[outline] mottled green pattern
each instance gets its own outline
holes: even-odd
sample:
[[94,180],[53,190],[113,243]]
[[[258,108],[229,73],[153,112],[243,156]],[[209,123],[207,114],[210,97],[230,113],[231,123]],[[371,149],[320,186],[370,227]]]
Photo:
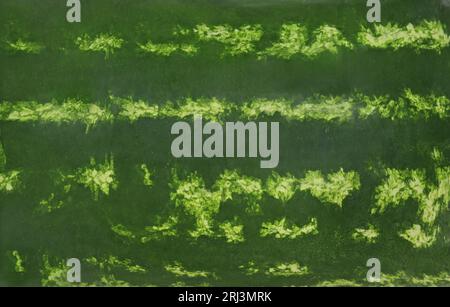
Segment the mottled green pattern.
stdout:
[[[0,9],[0,285],[67,286],[450,286],[450,206],[450,66],[450,9],[439,0],[382,0],[382,23],[367,24],[365,1],[245,0],[241,1],[121,0],[82,1],[82,23],[70,24],[65,21],[67,7],[50,0],[1,0]],[[172,123],[182,120],[191,123],[195,115],[201,115],[204,122],[271,121],[280,122],[280,160],[277,169],[261,169],[257,158],[176,159],[170,154]],[[381,283],[369,284],[366,279],[368,258],[380,258],[382,270]],[[68,283],[66,260],[73,257],[81,260],[82,283]]]

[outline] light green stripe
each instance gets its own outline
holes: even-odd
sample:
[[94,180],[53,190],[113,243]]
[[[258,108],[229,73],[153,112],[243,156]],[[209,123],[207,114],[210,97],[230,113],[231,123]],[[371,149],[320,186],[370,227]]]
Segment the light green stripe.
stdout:
[[186,99],[177,103],[167,102],[161,105],[128,98],[111,97],[109,101],[103,104],[95,103],[87,103],[73,99],[68,99],[61,103],[55,101],[44,103],[33,101],[4,102],[0,103],[0,121],[14,122],[72,123],[77,122],[85,124],[88,128],[100,122],[110,122],[114,120],[126,120],[132,122],[141,119],[156,119],[169,118],[190,120],[195,116],[201,116],[205,119],[212,121],[221,121],[228,119],[252,120],[277,116],[288,121],[300,121],[348,122],[354,119],[364,120],[370,117],[375,117],[391,120],[407,120],[428,119],[432,116],[442,120],[450,117],[450,102],[449,98],[432,94],[427,96],[418,95],[407,89],[402,96],[395,98],[387,96],[367,96],[360,94],[345,96],[325,96],[317,95],[298,101],[283,99],[258,99],[245,103],[238,104],[215,98]]
[[[95,36],[85,34],[76,38],[73,45],[81,51],[104,53],[107,59],[116,51],[122,49],[127,45],[132,46],[137,54],[151,54],[166,57],[178,54],[182,54],[190,56],[199,55],[202,44],[211,43],[222,45],[223,49],[218,56],[222,57],[229,56],[255,55],[259,59],[270,57],[285,59],[290,59],[295,56],[300,56],[306,59],[312,59],[324,53],[336,54],[339,50],[359,48],[387,49],[396,50],[403,48],[408,48],[418,51],[428,50],[439,53],[450,45],[450,38],[442,22],[425,20],[416,25],[410,24],[403,26],[397,24],[375,25],[369,28],[362,26],[360,31],[351,38],[346,38],[337,27],[330,25],[324,25],[312,30],[301,24],[282,24],[278,33],[278,40],[274,41],[267,47],[262,47],[265,33],[262,25],[257,24],[234,27],[226,24],[220,25],[212,25],[200,24],[191,29],[176,26],[173,32],[174,41],[155,42],[151,39],[144,42],[126,42],[122,37],[109,33],[102,33]],[[45,48],[44,44],[19,38],[15,40],[6,42],[6,50],[15,53],[37,54],[42,52]]]

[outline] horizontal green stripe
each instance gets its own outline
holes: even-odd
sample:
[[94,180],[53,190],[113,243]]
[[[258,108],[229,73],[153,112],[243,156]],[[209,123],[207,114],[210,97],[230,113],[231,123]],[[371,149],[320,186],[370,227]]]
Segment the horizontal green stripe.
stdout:
[[[88,272],[95,272],[93,281],[76,284],[67,282],[67,267],[64,259],[49,256],[48,253],[42,253],[36,258],[42,257],[39,261],[41,276],[41,285],[46,286],[62,286],[66,287],[77,286],[118,286],[122,287],[139,286],[152,286],[152,284],[135,284],[135,278],[147,275],[155,270],[162,275],[168,274],[174,277],[186,280],[191,283],[175,283],[170,286],[208,286],[212,282],[225,278],[216,270],[207,270],[207,265],[192,267],[181,261],[164,261],[165,264],[155,263],[151,261],[134,261],[130,259],[111,255],[85,257],[81,263],[87,264]],[[450,275],[444,271],[432,274],[409,274],[404,271],[397,271],[393,273],[382,273],[380,283],[374,284],[369,283],[362,272],[352,273],[356,277],[344,279],[326,280],[305,262],[300,263],[296,260],[275,262],[271,261],[253,260],[241,265],[237,265],[227,270],[232,270],[241,278],[245,276],[253,276],[259,280],[264,277],[295,278],[295,283],[291,280],[290,282],[295,285],[314,285],[323,287],[332,286],[372,286],[376,285],[387,286],[448,286],[450,282]],[[124,276],[118,273],[112,274],[120,270],[127,272],[126,277],[134,276],[129,281],[123,280],[118,276]],[[22,266],[21,258],[18,259],[17,266]],[[194,280],[200,280],[201,284],[196,284]],[[306,275],[310,279],[301,279]],[[14,251],[16,255],[19,253]]]
[[[171,188],[170,200],[179,210],[172,210],[166,222],[148,227],[142,232],[136,234],[120,224],[114,226],[110,229],[119,236],[134,241],[139,238],[143,243],[177,235],[176,227],[179,220],[178,215],[182,212],[194,219],[194,228],[189,231],[189,236],[194,238],[203,237],[224,237],[230,243],[238,243],[243,241],[242,224],[237,221],[230,221],[217,225],[215,218],[219,213],[224,204],[230,201],[244,200],[245,210],[251,214],[261,214],[261,201],[268,196],[284,204],[290,201],[297,191],[307,192],[322,203],[342,208],[347,197],[361,188],[360,175],[353,171],[346,172],[342,170],[324,175],[321,171],[308,171],[300,179],[289,174],[282,176],[275,172],[264,182],[260,179],[244,175],[235,170],[225,170],[208,189],[203,178],[194,173],[181,180],[174,171],[169,184]],[[385,177],[374,190],[375,203],[372,207],[371,215],[377,215],[412,200],[418,204],[417,216],[420,224],[415,224],[410,228],[399,232],[399,236],[410,242],[416,248],[427,248],[434,244],[440,229],[435,226],[439,216],[450,207],[450,167],[435,167],[433,180],[424,170],[410,170],[384,169]],[[73,200],[73,191],[77,192],[78,187],[83,187],[91,192],[94,201],[110,196],[110,193],[120,187],[121,183],[116,174],[113,159],[109,158],[103,163],[97,163],[92,158],[90,165],[78,169],[72,172],[58,170],[55,180],[55,191],[47,198],[41,200],[36,208],[39,213],[50,213],[64,207]],[[313,220],[301,227],[283,219],[263,222],[260,235],[284,239],[291,239],[318,232],[317,220]],[[20,184],[21,172],[0,173],[0,192],[12,193]],[[353,240],[373,243],[378,236],[378,231],[370,224],[368,229],[357,229],[353,235]],[[153,174],[144,163],[139,169],[139,179],[132,181],[151,190],[154,184]],[[440,156],[436,149],[432,157]],[[444,160],[436,160],[439,165]]]
[[[438,21],[424,21],[416,25],[410,24],[402,26],[396,24],[378,25],[371,27],[365,27],[351,39],[345,37],[336,26],[324,25],[314,30],[310,30],[302,24],[283,24],[277,34],[278,40],[270,42],[265,48],[262,43],[264,35],[273,36],[270,32],[265,33],[261,25],[245,25],[236,28],[226,24],[210,26],[205,24],[200,24],[192,28],[183,28],[178,26],[173,30],[174,40],[166,42],[156,42],[152,39],[142,42],[127,42],[118,35],[107,33],[92,35],[85,34],[76,38],[71,48],[86,52],[96,52],[103,53],[107,59],[117,51],[126,47],[135,46],[133,50],[138,54],[150,54],[166,57],[176,54],[190,56],[199,55],[205,43],[222,45],[221,57],[228,56],[232,57],[251,54],[260,59],[271,57],[283,59],[290,59],[295,56],[300,56],[307,59],[312,59],[324,53],[336,54],[340,50],[351,50],[355,48],[368,48],[386,50],[397,50],[401,48],[408,48],[417,51],[423,51],[427,50],[439,53],[450,45],[450,38],[446,32],[444,25]],[[13,53],[40,54],[47,47],[40,43],[17,38],[18,39],[5,41],[5,49]]]
[[228,119],[254,120],[260,118],[279,116],[287,121],[307,121],[316,120],[328,122],[348,122],[355,118],[363,120],[372,117],[376,117],[392,120],[415,120],[420,118],[427,119],[433,117],[446,120],[450,114],[450,101],[448,97],[432,95],[424,96],[415,94],[410,90],[405,90],[404,95],[395,99],[388,96],[367,96],[360,94],[356,94],[348,96],[314,96],[298,101],[283,99],[256,99],[248,103],[238,104],[214,98],[186,99],[178,103],[167,102],[163,104],[152,104],[142,100],[135,100],[127,98],[110,97],[109,101],[102,104],[84,102],[74,99],[68,99],[61,103],[55,101],[44,103],[33,101],[4,102],[0,103],[0,121],[13,122],[33,122],[72,123],[77,122],[84,123],[89,127],[101,122],[110,122],[114,120],[124,120],[132,122],[141,119],[153,119],[170,118],[191,120],[193,116],[202,116],[206,119],[213,121],[221,121]]

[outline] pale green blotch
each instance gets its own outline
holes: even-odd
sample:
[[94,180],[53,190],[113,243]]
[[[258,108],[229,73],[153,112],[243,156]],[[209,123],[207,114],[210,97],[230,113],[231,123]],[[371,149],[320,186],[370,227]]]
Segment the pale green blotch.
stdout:
[[366,228],[356,228],[352,234],[352,236],[353,240],[361,242],[371,243],[375,243],[378,239],[379,235],[379,230],[374,226],[372,224],[368,224]]
[[311,195],[323,202],[333,204],[342,207],[344,199],[353,191],[359,190],[360,186],[359,174],[353,171],[345,172],[341,168],[338,172],[329,174],[325,177],[320,171],[308,171],[303,179],[300,179],[300,191],[309,191]]
[[127,287],[131,287],[131,285],[129,282],[121,280],[116,279],[116,277],[112,274],[108,274],[100,277],[100,280],[97,284],[104,287],[118,287],[122,288]]
[[190,271],[185,269],[183,265],[179,262],[178,263],[177,261],[172,264],[165,265],[165,270],[175,275],[181,277],[196,278],[203,277],[201,278],[205,278],[215,275],[209,272],[199,270],[195,271]]
[[435,146],[430,154],[430,158],[431,156],[432,161],[438,165],[441,165],[445,160],[443,152],[438,148],[436,147]]
[[372,115],[376,114],[382,118],[393,120],[402,120],[406,119],[411,120],[416,120],[420,118],[428,119],[432,117],[437,117],[440,119],[444,119],[450,117],[450,100],[444,96],[437,96],[433,94],[424,96],[413,93],[411,89],[405,89],[402,95],[396,99],[391,98],[388,96],[378,96],[372,97],[361,95],[359,95],[359,100],[363,102],[363,106],[359,110],[360,117],[364,119]]
[[148,271],[145,268],[139,265],[135,264],[129,259],[121,259],[116,256],[109,256],[105,258],[101,258],[97,259],[96,257],[90,257],[86,259],[86,262],[92,265],[98,266],[102,270],[111,271],[112,269],[119,268],[127,271],[131,273],[144,273]]
[[26,272],[25,266],[24,265],[24,261],[22,257],[19,252],[20,251],[15,250],[10,252],[9,253],[9,254],[11,257],[14,264],[14,271],[17,273],[22,273]]
[[374,25],[374,29],[363,28],[358,34],[358,40],[360,44],[373,48],[382,49],[386,49],[390,48],[396,50],[407,47],[414,49],[417,51],[428,50],[432,50],[439,53],[450,44],[450,37],[446,34],[444,25],[438,21],[423,21],[418,25],[408,24],[405,28],[395,24],[389,23],[385,25],[379,24]]
[[92,39],[88,34],[84,34],[76,39],[75,43],[79,48],[80,50],[84,51],[97,52],[101,52],[105,53],[105,59],[109,58],[114,52],[122,47],[124,43],[124,40],[111,34],[100,34]]
[[242,175],[236,170],[225,170],[225,172],[219,176],[214,185],[214,188],[220,196],[222,202],[233,200],[235,195],[244,196],[246,207],[246,211],[250,213],[260,213],[260,207],[259,203],[263,197],[264,191],[261,180],[251,177]]
[[286,114],[288,120],[304,121],[311,120],[318,120],[328,122],[346,122],[352,119],[355,102],[353,97],[333,96],[315,95],[305,99],[300,103],[294,106],[290,112]]
[[21,172],[16,170],[7,172],[3,173],[0,173],[0,192],[8,193],[12,192],[16,189],[17,189],[21,182],[20,180],[20,176]]
[[422,249],[431,247],[435,243],[437,239],[437,235],[439,232],[439,227],[432,227],[429,229],[424,229],[421,225],[415,224],[412,227],[402,232],[399,232],[399,236],[406,240],[410,242],[414,248],[418,249]]
[[353,49],[353,45],[347,40],[337,28],[328,25],[324,25],[320,27],[313,32],[313,39],[309,43],[308,30],[305,26],[298,24],[284,24],[281,28],[279,41],[272,44],[272,46],[259,53],[259,59],[263,58],[267,56],[272,56],[287,60],[296,55],[302,55],[308,58],[314,58],[325,52],[329,52],[333,54],[337,53],[339,48]]
[[309,223],[301,227],[294,224],[288,222],[286,218],[282,218],[284,219],[276,220],[273,222],[263,222],[260,232],[261,237],[274,237],[278,239],[294,239],[302,237],[308,235],[314,235],[318,234],[318,224],[316,218],[311,218]]
[[120,108],[119,112],[117,116],[119,119],[123,119],[128,120],[132,123],[140,119],[146,119],[144,118],[150,119],[157,118],[159,114],[159,109],[158,105],[151,105],[141,100],[134,100],[131,98],[121,98],[113,96],[110,96],[110,102]]
[[183,101],[180,102],[175,105],[169,101],[161,108],[160,113],[162,116],[169,117],[184,119],[185,118],[190,118],[194,116],[202,116],[202,118],[212,121],[219,122],[231,112],[234,108],[234,104],[212,97],[214,98],[201,98],[197,99],[187,98]]
[[225,237],[227,243],[233,243],[231,244],[241,243],[245,241],[243,229],[244,229],[244,225],[238,223],[237,219],[236,219],[232,221],[227,221],[218,225],[221,232],[221,236]]
[[202,236],[212,237],[214,234],[213,228],[214,224],[214,216],[219,212],[221,200],[221,196],[219,193],[208,190],[205,186],[204,180],[195,174],[191,174],[186,180],[180,180],[175,177],[171,185],[175,188],[175,191],[171,193],[170,197],[177,207],[183,208],[186,213],[196,218],[196,230],[190,231],[190,235],[195,238]]
[[385,170],[387,177],[383,180],[382,184],[377,187],[375,196],[376,200],[375,207],[371,209],[371,214],[382,213],[389,207],[396,207],[403,203],[409,199],[415,199],[419,204],[418,216],[425,225],[432,226],[437,219],[441,211],[447,207],[450,200],[450,167],[444,167],[442,168],[436,168],[435,171],[438,184],[437,185],[427,182],[425,172],[425,170],[407,170],[387,169]]
[[61,208],[64,206],[64,202],[61,200],[57,199],[57,198],[54,193],[51,193],[49,197],[46,199],[44,199],[39,202],[39,206],[37,209],[38,212],[45,213],[49,213],[53,212],[53,211]]
[[288,277],[297,276],[304,276],[310,274],[309,268],[306,266],[302,266],[297,262],[289,262],[285,263],[279,263],[272,267],[270,267],[266,270],[265,274],[267,275],[276,276]]
[[9,50],[16,53],[35,54],[39,54],[45,48],[42,44],[30,41],[27,41],[22,39],[18,39],[15,41],[7,41],[6,43],[8,51]]
[[175,228],[178,223],[178,216],[169,216],[166,221],[160,223],[156,225],[150,226],[145,227],[146,236],[141,237],[141,243],[146,243],[153,240],[161,240],[168,237],[175,237],[178,233],[176,228]]
[[341,279],[337,279],[335,280],[331,280],[319,282],[316,286],[319,287],[361,287],[363,283],[359,283],[353,280]]
[[47,103],[41,103],[34,101],[20,101],[13,103],[7,102],[3,102],[0,107],[2,116],[2,120],[6,121],[29,122],[35,122],[39,121],[57,123],[65,123],[80,122],[86,125],[86,132],[88,132],[90,128],[100,122],[112,121],[114,115],[108,110],[92,103],[88,103],[75,99],[67,99],[61,103],[54,100]]
[[149,187],[149,188],[153,186],[153,182],[152,178],[153,174],[152,173],[149,169],[146,164],[141,164],[140,168],[142,172],[143,176],[143,182],[145,186]]
[[256,119],[262,116],[273,116],[276,114],[287,118],[292,111],[292,101],[284,99],[270,99],[259,98],[261,99],[256,99],[243,105],[240,109],[240,111],[243,117],[249,119]]
[[281,28],[280,33],[279,41],[272,44],[272,46],[263,51],[259,53],[259,58],[264,58],[267,56],[272,56],[287,60],[296,55],[301,53],[302,49],[306,46],[308,38],[308,31],[306,27],[299,24],[283,24]]
[[314,38],[313,42],[309,45],[302,48],[302,52],[305,56],[309,58],[313,58],[325,52],[336,54],[339,48],[352,49],[353,45],[347,40],[337,28],[328,25],[324,25],[313,31]]
[[248,276],[251,276],[256,274],[260,272],[260,268],[257,265],[255,261],[251,260],[245,264],[240,265],[239,268],[240,270],[244,271],[244,274]]
[[403,271],[400,271],[395,274],[382,274],[380,283],[384,286],[437,286],[448,286],[450,283],[450,277],[449,273],[445,272],[441,272],[437,274],[433,275],[423,274],[420,276],[414,276],[407,273]]
[[258,25],[244,25],[238,28],[234,28],[228,25],[209,26],[205,24],[201,24],[194,27],[193,33],[197,35],[197,37],[200,41],[213,42],[217,42],[222,44],[226,47],[222,55],[223,56],[235,56],[248,54],[254,52],[256,43],[260,40],[263,34],[262,26]]
[[168,57],[178,52],[189,56],[193,56],[198,53],[198,48],[192,44],[186,44],[164,43],[154,43],[151,41],[146,42],[148,43],[142,44],[138,44],[140,52],[154,54],[159,56]]
[[94,195],[95,200],[99,199],[100,192],[106,196],[109,196],[111,190],[117,189],[118,183],[115,174],[113,157],[109,158],[111,159],[106,159],[104,163],[100,164],[96,163],[95,159],[91,157],[90,166],[88,167],[79,169],[75,175],[74,180],[78,183],[89,189]]
[[131,230],[130,230],[123,225],[121,224],[116,224],[118,225],[113,225],[111,228],[112,231],[119,236],[130,240],[134,240],[136,237]]
[[89,286],[85,283],[72,283],[67,281],[67,274],[69,267],[61,260],[53,261],[57,264],[51,264],[50,258],[46,253],[42,257],[42,267],[40,271],[41,273],[41,285],[47,287],[61,287],[84,286]]
[[272,175],[268,179],[266,183],[266,192],[275,199],[280,200],[284,203],[288,202],[294,196],[296,191],[298,187],[298,181],[296,178],[289,174],[283,177],[273,171]]

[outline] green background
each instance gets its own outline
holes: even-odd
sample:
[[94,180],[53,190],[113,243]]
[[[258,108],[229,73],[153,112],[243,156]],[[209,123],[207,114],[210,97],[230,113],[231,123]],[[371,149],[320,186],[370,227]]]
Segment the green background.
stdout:
[[[308,194],[298,193],[285,205],[269,197],[262,199],[262,216],[247,215],[241,206],[225,203],[216,220],[225,220],[237,214],[245,226],[245,242],[233,245],[219,239],[206,238],[192,239],[185,232],[194,225],[188,216],[180,226],[180,236],[144,244],[126,242],[111,231],[111,225],[122,224],[135,231],[155,223],[156,215],[164,216],[175,210],[169,198],[172,168],[183,174],[197,172],[209,187],[225,169],[238,169],[243,174],[266,180],[273,170],[261,170],[257,159],[173,159],[170,152],[170,128],[175,120],[165,119],[102,123],[86,132],[82,124],[64,124],[0,122],[1,141],[7,158],[6,169],[24,169],[21,188],[10,194],[0,194],[0,285],[40,285],[43,254],[57,259],[118,256],[148,268],[148,273],[133,273],[112,269],[112,275],[133,285],[201,285],[251,286],[314,285],[327,280],[345,279],[365,284],[366,260],[373,257],[381,259],[383,273],[395,274],[401,270],[412,276],[431,275],[450,271],[449,212],[440,216],[441,236],[433,247],[418,251],[396,233],[416,221],[417,204],[413,202],[380,216],[372,217],[369,212],[374,202],[374,190],[381,178],[367,170],[369,165],[381,163],[387,167],[433,169],[428,153],[437,145],[448,158],[450,152],[449,121],[436,119],[395,121],[379,119],[355,120],[346,123],[320,122],[288,122],[276,117],[269,120],[280,121],[280,163],[276,171],[300,177],[308,170],[320,170],[326,174],[342,168],[360,173],[362,187],[347,198],[342,209],[324,205]],[[358,91],[368,95],[400,95],[406,87],[421,95],[433,93],[450,97],[450,54],[447,48],[441,54],[402,49],[396,51],[363,49],[322,55],[313,60],[294,59],[290,61],[271,59],[261,62],[253,56],[219,58],[221,47],[212,44],[195,57],[175,57],[137,56],[134,42],[143,42],[150,37],[156,41],[171,41],[173,26],[180,25],[189,28],[201,23],[239,25],[260,23],[269,34],[263,37],[261,45],[268,46],[283,23],[301,23],[313,29],[325,24],[337,26],[346,37],[351,37],[367,22],[365,1],[180,1],[107,0],[82,1],[82,23],[67,24],[65,1],[1,0],[0,5],[0,42],[23,37],[42,43],[47,48],[39,55],[11,54],[3,48],[0,52],[0,101],[36,100],[42,102],[75,98],[88,102],[106,102],[109,95],[138,98],[159,103],[191,97],[216,97],[239,103],[258,97],[300,99],[314,94],[345,95]],[[108,196],[94,201],[90,192],[82,188],[75,191],[65,207],[50,214],[37,214],[34,207],[56,189],[50,172],[58,169],[73,170],[87,165],[91,156],[100,161],[113,153],[119,187]],[[424,20],[438,20],[450,29],[450,9],[442,6],[439,1],[393,1],[382,1],[382,23],[417,24]],[[261,222],[286,216],[301,225],[312,215],[319,220],[319,235],[295,240],[281,240],[259,237]],[[83,33],[110,33],[122,37],[127,43],[107,60],[102,54],[79,52],[73,42]],[[238,266],[249,261],[264,264],[294,261],[307,265],[312,274],[300,277],[278,277],[265,274],[246,275]],[[375,244],[357,243],[350,238],[353,229],[374,221],[381,230],[380,240]],[[213,271],[216,277],[180,277],[164,270],[164,265],[178,261],[191,270]],[[150,190],[140,183],[136,167],[145,162],[154,172],[154,185]],[[83,263],[83,282],[94,283],[105,272]],[[26,273],[16,273],[8,252],[17,249],[23,257]]]

